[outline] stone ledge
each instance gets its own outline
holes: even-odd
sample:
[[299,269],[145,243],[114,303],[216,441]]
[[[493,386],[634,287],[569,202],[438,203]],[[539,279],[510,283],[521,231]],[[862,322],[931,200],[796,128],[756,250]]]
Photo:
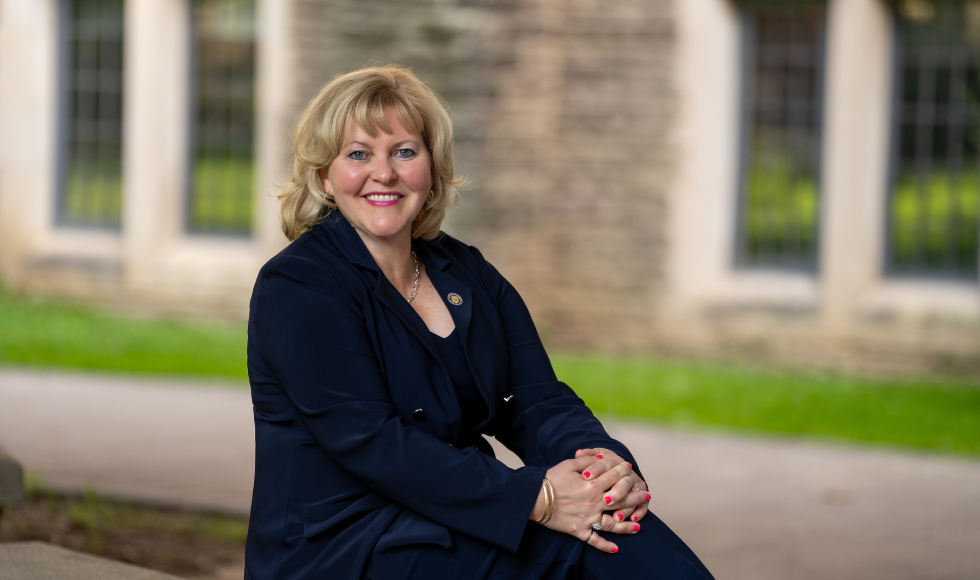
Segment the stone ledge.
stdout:
[[7,504],[18,503],[23,500],[24,494],[23,471],[20,465],[12,458],[8,456],[4,449],[0,446],[0,506]]
[[109,580],[177,580],[177,577],[135,566],[68,550],[63,548],[40,542],[12,542],[0,544],[0,580],[88,580],[92,579]]

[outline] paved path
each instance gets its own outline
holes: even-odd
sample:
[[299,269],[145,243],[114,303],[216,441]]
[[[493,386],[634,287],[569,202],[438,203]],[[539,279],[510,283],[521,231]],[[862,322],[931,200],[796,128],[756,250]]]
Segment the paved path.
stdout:
[[[619,423],[609,429],[635,452],[654,490],[654,510],[688,542],[720,580],[980,579],[980,462],[885,451],[673,431]],[[0,442],[48,485],[74,491],[91,484],[102,493],[143,500],[246,513],[252,484],[253,433],[248,389],[229,384],[134,380],[114,376],[66,374],[0,369]]]

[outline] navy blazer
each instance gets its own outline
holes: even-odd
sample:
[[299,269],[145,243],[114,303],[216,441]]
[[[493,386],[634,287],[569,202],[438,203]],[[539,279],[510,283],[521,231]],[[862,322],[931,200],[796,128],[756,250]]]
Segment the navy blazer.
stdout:
[[[461,414],[448,373],[439,358],[434,338],[412,307],[381,272],[354,228],[336,211],[262,267],[251,298],[248,331],[248,364],[256,432],[256,468],[246,553],[247,579],[358,578],[373,551],[415,544],[452,545],[451,529],[503,549],[516,552],[547,468],[573,456],[578,448],[606,447],[637,464],[624,446],[610,438],[580,398],[556,377],[526,307],[516,290],[474,249],[445,234],[432,241],[413,240],[418,256],[455,322],[467,361],[490,413],[475,433],[461,433]],[[481,432],[493,436],[522,458],[526,466],[514,471],[472,445]]]

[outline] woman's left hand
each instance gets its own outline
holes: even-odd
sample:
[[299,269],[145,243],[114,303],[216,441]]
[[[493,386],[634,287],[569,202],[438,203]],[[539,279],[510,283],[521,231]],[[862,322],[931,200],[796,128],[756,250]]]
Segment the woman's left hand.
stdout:
[[[636,523],[646,515],[651,497],[646,484],[632,468],[630,464],[630,474],[618,481],[609,491],[606,495],[611,508],[619,507],[612,515],[618,522],[628,519]],[[594,449],[581,449],[576,452],[575,458],[591,456],[595,458],[594,464],[584,471],[582,477],[588,480],[592,480],[600,476],[612,467],[626,461],[610,450],[601,448]]]

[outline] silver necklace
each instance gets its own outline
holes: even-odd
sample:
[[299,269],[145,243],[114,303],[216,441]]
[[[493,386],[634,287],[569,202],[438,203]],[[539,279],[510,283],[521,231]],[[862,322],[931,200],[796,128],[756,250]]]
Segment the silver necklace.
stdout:
[[419,265],[415,251],[411,248],[411,252],[415,266],[415,276],[413,288],[412,292],[410,296],[407,300],[410,304],[415,298],[418,290],[420,278]]

